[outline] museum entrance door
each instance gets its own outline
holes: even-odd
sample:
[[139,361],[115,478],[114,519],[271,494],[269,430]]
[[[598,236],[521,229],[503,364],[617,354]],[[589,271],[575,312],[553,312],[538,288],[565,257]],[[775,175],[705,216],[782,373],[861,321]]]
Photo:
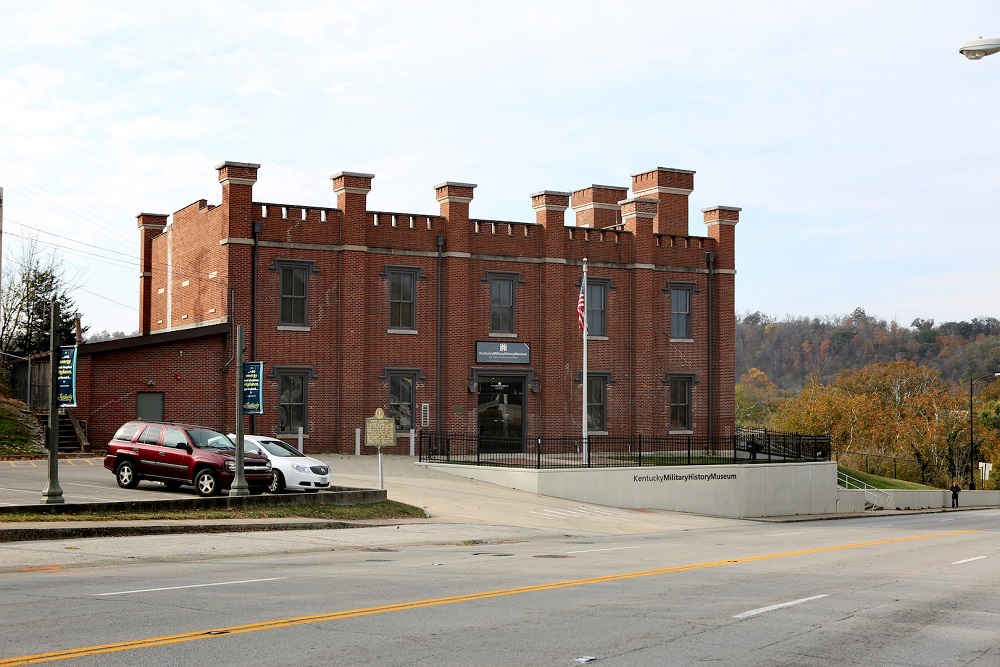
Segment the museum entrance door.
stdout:
[[478,427],[479,449],[480,453],[503,452],[524,452],[525,378],[504,376],[478,376]]

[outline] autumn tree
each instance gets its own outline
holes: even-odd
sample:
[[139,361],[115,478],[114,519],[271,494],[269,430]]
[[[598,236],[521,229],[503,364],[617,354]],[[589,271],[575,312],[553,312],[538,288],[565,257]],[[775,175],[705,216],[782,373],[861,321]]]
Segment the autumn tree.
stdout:
[[[882,362],[839,373],[828,386],[815,380],[798,396],[782,403],[775,420],[776,427],[785,430],[812,433],[830,433],[833,449],[855,461],[864,455],[866,467],[879,466],[873,472],[917,478],[921,481],[941,483],[968,470],[967,449],[962,440],[968,435],[962,396],[945,382],[936,371],[910,362]],[[906,469],[912,461],[912,469]]]
[[764,372],[756,368],[752,368],[742,376],[735,388],[736,421],[740,426],[769,428],[772,424],[773,416],[780,398],[777,386],[767,376]]

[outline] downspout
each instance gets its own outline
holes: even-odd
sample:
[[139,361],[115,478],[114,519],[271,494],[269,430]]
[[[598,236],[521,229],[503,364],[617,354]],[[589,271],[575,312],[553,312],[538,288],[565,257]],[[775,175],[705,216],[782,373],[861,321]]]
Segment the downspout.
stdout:
[[714,252],[706,252],[707,276],[707,298],[708,316],[707,320],[708,332],[707,368],[708,374],[708,427],[707,432],[710,443],[714,435],[714,383],[715,371],[713,363],[714,331],[714,308],[713,303],[715,259]]
[[[251,317],[250,336],[251,340],[250,347],[250,360],[257,362],[256,347],[257,301],[257,293],[258,289],[257,280],[258,254],[259,236],[261,229],[261,220],[253,220],[252,241],[251,274]],[[256,423],[257,413],[251,413],[250,430],[251,434],[257,434]]]
[[236,355],[235,330],[235,318],[234,314],[235,310],[235,289],[230,287],[230,296],[229,321],[231,326],[229,338],[232,344],[232,352],[230,357],[220,371],[225,372],[226,368],[232,363]]
[[441,356],[442,342],[442,269],[443,257],[444,235],[438,233],[436,237],[437,249],[437,281],[436,290],[437,294],[436,315],[436,331],[435,372],[435,431],[442,432],[441,419],[441,397],[442,381],[441,374],[442,360]]

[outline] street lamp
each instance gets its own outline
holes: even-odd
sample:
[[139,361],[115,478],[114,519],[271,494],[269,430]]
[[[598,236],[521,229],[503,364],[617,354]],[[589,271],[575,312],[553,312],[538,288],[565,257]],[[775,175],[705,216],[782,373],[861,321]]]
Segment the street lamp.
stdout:
[[1000,38],[991,38],[986,39],[980,38],[966,41],[961,44],[958,52],[970,60],[979,60],[986,56],[1000,52]]
[[969,489],[974,491],[976,487],[975,480],[976,459],[973,433],[973,386],[976,381],[998,377],[1000,377],[1000,373],[993,373],[970,379],[969,423],[970,439],[969,451],[970,467],[970,482]]

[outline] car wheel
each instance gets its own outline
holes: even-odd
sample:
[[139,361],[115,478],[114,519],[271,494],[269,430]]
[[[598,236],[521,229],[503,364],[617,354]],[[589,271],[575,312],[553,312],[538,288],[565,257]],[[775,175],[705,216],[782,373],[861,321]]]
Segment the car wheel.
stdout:
[[267,490],[271,493],[277,494],[282,492],[286,486],[281,472],[276,470],[272,472],[272,478]]
[[117,466],[116,477],[118,485],[122,488],[132,489],[136,488],[140,480],[133,463],[129,461],[123,461]]
[[167,482],[162,482],[168,491],[174,491],[178,490],[181,486],[181,482],[172,481]]
[[195,475],[194,484],[199,496],[206,497],[216,495],[220,490],[216,474],[212,470],[206,469],[202,469]]

